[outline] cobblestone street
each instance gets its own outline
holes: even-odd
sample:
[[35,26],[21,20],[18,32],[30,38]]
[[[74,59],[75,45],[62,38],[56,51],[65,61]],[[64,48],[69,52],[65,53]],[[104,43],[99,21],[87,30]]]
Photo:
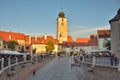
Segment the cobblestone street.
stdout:
[[109,68],[105,67],[98,67],[96,66],[93,71],[94,72],[88,72],[87,66],[85,65],[81,65],[80,67],[76,66],[75,66],[71,68],[71,59],[68,57],[64,57],[66,58],[62,58],[58,60],[56,57],[53,61],[52,61],[43,67],[36,71],[36,75],[33,76],[32,74],[26,79],[29,80],[120,80],[120,75],[119,77],[120,73],[116,70],[118,69]]

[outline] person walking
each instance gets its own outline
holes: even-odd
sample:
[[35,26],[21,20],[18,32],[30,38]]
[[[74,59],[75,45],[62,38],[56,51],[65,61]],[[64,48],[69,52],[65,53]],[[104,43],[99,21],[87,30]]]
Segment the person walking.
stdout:
[[110,56],[110,60],[111,66],[113,66],[114,60],[114,54],[111,54]]
[[36,70],[33,70],[33,76],[36,75]]
[[115,66],[117,66],[118,60],[117,56],[115,54],[114,59]]

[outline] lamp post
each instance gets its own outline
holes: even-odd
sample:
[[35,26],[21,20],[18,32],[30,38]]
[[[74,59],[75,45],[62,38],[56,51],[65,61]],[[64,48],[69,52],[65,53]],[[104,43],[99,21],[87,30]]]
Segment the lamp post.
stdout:
[[[119,64],[118,67],[118,71],[120,71],[120,54],[118,56],[119,56],[119,62],[118,60]],[[120,52],[120,46],[118,46],[118,48],[119,54]]]

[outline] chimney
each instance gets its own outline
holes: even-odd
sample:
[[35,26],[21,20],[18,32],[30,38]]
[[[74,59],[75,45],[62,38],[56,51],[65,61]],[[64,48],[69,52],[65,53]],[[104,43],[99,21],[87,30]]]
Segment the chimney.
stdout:
[[37,41],[37,34],[35,37],[35,41]]
[[45,41],[47,39],[47,35],[45,33],[44,37]]
[[11,40],[11,35],[9,35],[9,39]]
[[90,38],[95,38],[96,36],[97,35],[94,34],[90,35]]
[[31,44],[31,36],[29,36],[29,44]]

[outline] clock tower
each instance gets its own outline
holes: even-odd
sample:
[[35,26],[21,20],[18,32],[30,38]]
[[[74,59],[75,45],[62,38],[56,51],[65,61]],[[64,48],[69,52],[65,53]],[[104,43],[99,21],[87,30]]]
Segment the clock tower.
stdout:
[[68,37],[67,28],[67,18],[65,16],[64,12],[61,11],[58,16],[57,21],[57,38],[61,44],[63,41],[67,41],[67,35]]

